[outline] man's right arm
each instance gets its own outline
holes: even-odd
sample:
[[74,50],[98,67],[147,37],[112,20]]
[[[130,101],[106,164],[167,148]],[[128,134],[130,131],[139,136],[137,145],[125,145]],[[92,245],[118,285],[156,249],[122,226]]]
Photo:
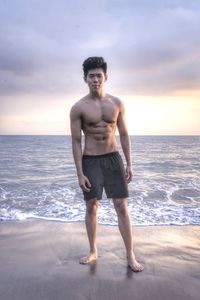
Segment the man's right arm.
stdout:
[[70,112],[70,123],[71,129],[72,145],[73,155],[75,163],[80,187],[85,191],[90,191],[89,187],[91,186],[89,181],[85,175],[84,177],[82,166],[82,157],[81,138],[81,115],[80,108],[75,104],[72,108]]

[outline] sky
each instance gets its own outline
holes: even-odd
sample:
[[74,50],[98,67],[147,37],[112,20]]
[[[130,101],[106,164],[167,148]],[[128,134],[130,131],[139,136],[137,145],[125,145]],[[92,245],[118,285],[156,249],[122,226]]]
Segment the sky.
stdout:
[[82,63],[88,56],[103,56],[108,64],[108,80],[105,85],[105,91],[118,97],[125,103],[126,117],[129,133],[133,135],[200,135],[200,1],[156,0],[115,0],[87,1],[78,0],[68,1],[60,0],[54,1],[48,0],[0,0],[0,134],[70,134],[69,113],[71,106],[82,97],[88,93],[87,85],[83,82]]

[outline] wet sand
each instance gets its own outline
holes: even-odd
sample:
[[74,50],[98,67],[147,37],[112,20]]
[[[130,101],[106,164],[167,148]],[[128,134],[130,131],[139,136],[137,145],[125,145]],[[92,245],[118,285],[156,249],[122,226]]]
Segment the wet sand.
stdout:
[[117,227],[105,226],[99,226],[98,240],[99,258],[97,263],[84,266],[78,263],[80,257],[88,253],[88,242],[84,224],[80,223],[71,224],[37,220],[15,222],[0,222],[0,300],[50,300],[54,299],[59,300],[97,300],[117,300],[121,299],[148,300],[196,300],[200,298],[200,226],[162,226],[134,227],[135,247],[135,252],[139,261],[145,265],[145,270],[140,273],[134,273],[128,268],[126,263],[124,246]]

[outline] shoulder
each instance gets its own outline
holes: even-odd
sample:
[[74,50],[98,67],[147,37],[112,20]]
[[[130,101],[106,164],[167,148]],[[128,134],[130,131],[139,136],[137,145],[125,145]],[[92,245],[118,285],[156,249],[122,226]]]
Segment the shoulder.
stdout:
[[75,103],[71,108],[70,111],[70,116],[77,116],[82,114],[83,109],[85,105],[85,103],[86,97],[84,97],[82,98],[76,102]]
[[115,96],[108,94],[109,99],[110,98],[113,103],[115,103],[119,109],[119,111],[123,111],[124,109],[124,105],[121,99]]

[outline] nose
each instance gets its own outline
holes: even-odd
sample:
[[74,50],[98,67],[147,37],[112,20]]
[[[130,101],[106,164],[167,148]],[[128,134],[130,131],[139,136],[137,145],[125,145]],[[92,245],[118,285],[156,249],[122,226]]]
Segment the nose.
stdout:
[[97,83],[98,81],[98,77],[96,76],[93,77],[93,82]]

